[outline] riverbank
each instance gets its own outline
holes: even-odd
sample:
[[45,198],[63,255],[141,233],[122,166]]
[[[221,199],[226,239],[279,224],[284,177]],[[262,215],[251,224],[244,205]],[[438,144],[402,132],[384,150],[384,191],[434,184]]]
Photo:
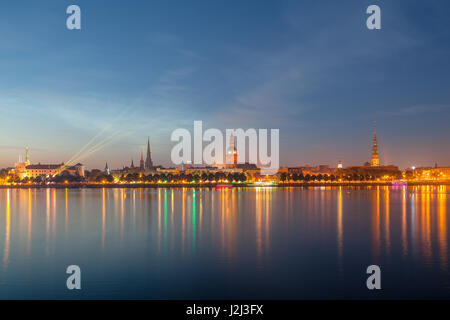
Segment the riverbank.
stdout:
[[450,185],[450,181],[441,182],[429,181],[420,182],[416,181],[402,184],[390,182],[319,182],[297,183],[276,183],[272,184],[238,183],[227,184],[221,183],[199,183],[188,184],[166,183],[162,184],[144,183],[134,183],[116,184],[112,183],[104,184],[80,183],[68,184],[53,184],[39,185],[35,184],[17,185],[0,185],[0,189],[35,189],[46,188],[65,189],[94,188],[222,188],[245,187],[249,188],[256,187],[276,187],[280,188],[287,187],[299,187],[303,188],[314,187],[359,187],[382,186],[431,186]]

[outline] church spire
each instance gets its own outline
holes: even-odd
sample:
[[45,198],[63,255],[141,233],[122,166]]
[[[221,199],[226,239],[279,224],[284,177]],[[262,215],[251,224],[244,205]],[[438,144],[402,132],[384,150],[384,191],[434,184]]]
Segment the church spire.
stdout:
[[150,143],[149,138],[148,136],[147,151],[145,163],[145,169],[152,169],[153,165],[153,163],[151,158]]
[[374,127],[374,132],[372,150],[371,165],[374,167],[378,167],[379,165],[379,158],[378,147],[376,131],[376,123]]
[[29,158],[29,148],[30,147],[26,146],[26,154],[25,161],[26,163],[30,163]]
[[145,168],[143,156],[143,151],[141,151],[140,166],[140,170],[143,171],[144,171]]

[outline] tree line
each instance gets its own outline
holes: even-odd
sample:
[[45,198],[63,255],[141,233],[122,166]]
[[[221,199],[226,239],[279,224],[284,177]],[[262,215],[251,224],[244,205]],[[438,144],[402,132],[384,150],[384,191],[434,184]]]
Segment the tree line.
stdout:
[[402,179],[403,177],[401,170],[392,170],[376,169],[356,167],[355,168],[341,169],[333,171],[333,173],[329,174],[324,174],[320,173],[316,174],[312,174],[294,173],[291,174],[282,172],[280,175],[280,180],[284,182],[294,181],[295,182],[303,182],[326,181],[330,181],[330,182],[342,180],[343,181],[374,181],[383,177],[387,176],[391,179]]

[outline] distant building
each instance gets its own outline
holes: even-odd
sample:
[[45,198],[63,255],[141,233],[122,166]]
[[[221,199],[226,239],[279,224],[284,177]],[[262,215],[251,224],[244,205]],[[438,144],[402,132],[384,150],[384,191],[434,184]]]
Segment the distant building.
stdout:
[[145,166],[143,158],[143,152],[141,151],[140,167],[140,170],[143,171],[145,170]]
[[21,161],[21,159],[19,159],[19,162],[15,164],[14,168],[13,173],[21,179],[25,178],[26,176],[26,168],[29,164],[30,166],[29,155],[29,149],[27,146],[25,149],[25,161]]
[[154,170],[153,166],[152,157],[151,159],[150,143],[149,138],[148,136],[147,151],[145,163],[145,169],[148,170]]
[[80,163],[73,166],[65,166],[64,163],[60,164],[45,164],[37,163],[39,164],[29,165],[26,168],[26,175],[24,176],[31,178],[35,178],[40,176],[51,177],[59,174],[65,171],[72,175],[84,176],[84,166]]
[[337,167],[338,169],[342,169],[343,168],[343,164],[341,159],[340,161],[339,159]]
[[84,177],[85,175],[85,166],[83,165],[84,164],[78,163],[72,166],[63,166],[63,171],[65,171],[72,175],[77,175],[81,177]]
[[229,146],[226,151],[226,168],[235,168],[238,162],[238,160],[237,162],[238,156],[236,146],[236,140],[235,136],[231,135],[230,138]]
[[201,167],[203,166],[191,166],[193,167],[186,168],[184,171],[185,174],[193,174],[214,173],[218,172],[227,173],[241,173],[245,171],[241,168],[222,168],[207,166]]
[[238,164],[237,163],[236,168],[241,169],[244,171],[254,170],[258,170],[258,168],[256,164],[247,162],[246,163]]
[[414,168],[413,172],[415,177],[421,180],[450,180],[450,167],[438,167],[434,166],[436,167],[424,167]]
[[313,174],[311,175],[320,174],[328,174],[332,172],[334,170],[332,169],[331,169],[329,165],[318,165],[314,167],[308,166],[306,166],[303,170],[303,174]]
[[372,147],[371,166],[374,167],[378,167],[380,164],[379,159],[378,146],[376,132],[376,126],[374,129],[373,145]]
[[111,173],[109,166],[108,168],[108,163],[106,162],[104,173],[105,171],[105,174],[110,175]]
[[179,168],[162,168],[158,167],[157,169],[156,167],[156,172],[159,173],[169,174],[176,175],[180,174],[180,172]]
[[193,164],[191,163],[182,163],[181,166],[181,171],[187,171],[185,170],[189,169],[193,167]]
[[435,167],[430,170],[432,176],[440,179],[444,179],[446,180],[450,179],[450,167]]
[[41,164],[39,163],[34,165],[30,165],[26,167],[26,176],[31,178],[35,178],[39,176],[53,176],[57,174],[60,170],[63,165],[64,164]]
[[288,167],[279,169],[280,174],[281,173],[292,174],[302,174],[305,169],[305,167]]
[[59,174],[64,171],[66,171],[70,174],[75,175],[84,176],[84,166],[80,163],[73,166],[67,166],[63,163],[59,164],[31,164],[29,156],[29,149],[27,146],[25,149],[25,161],[20,161],[16,163],[14,168],[12,172],[21,179],[27,178],[35,178],[39,176],[51,177]]

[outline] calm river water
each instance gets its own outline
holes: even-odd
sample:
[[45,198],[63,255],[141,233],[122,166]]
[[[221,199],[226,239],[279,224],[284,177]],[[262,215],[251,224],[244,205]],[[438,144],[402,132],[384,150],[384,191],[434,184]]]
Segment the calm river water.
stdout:
[[[152,189],[0,189],[0,298],[79,299],[123,298],[152,299],[274,299],[361,298],[365,299],[408,298],[450,298],[449,245],[449,186],[424,186],[420,187],[382,187],[360,188],[319,187],[315,188],[244,188],[222,189],[194,188]],[[366,268],[373,263],[381,267],[381,290],[369,291],[366,287]],[[66,267],[77,264],[81,269],[81,290],[67,290],[66,285]]]

